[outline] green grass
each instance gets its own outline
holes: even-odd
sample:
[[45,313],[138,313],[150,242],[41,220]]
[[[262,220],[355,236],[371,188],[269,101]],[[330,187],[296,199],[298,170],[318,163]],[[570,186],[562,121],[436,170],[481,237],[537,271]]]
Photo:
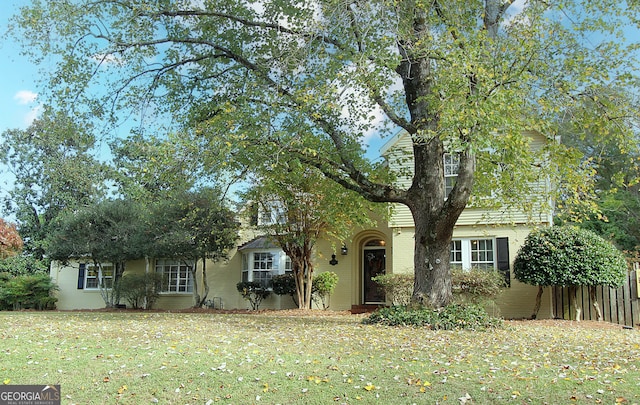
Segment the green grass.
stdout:
[[195,313],[0,312],[0,384],[60,384],[64,404],[143,403],[179,404],[285,404],[290,403],[313,404],[346,403],[350,404],[475,403],[553,404],[562,403],[597,404],[640,403],[640,333],[635,330],[560,327],[530,323],[507,325],[505,329],[485,332],[445,331],[362,325],[359,317],[287,317],[275,314],[245,315]]

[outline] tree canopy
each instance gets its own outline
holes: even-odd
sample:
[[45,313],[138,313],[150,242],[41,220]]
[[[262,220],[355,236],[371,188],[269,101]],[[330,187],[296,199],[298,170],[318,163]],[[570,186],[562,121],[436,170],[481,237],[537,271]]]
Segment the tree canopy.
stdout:
[[[489,195],[503,205],[519,203],[530,208],[533,196],[543,205],[554,195],[531,192],[530,184],[543,178],[573,191],[585,185],[584,168],[579,165],[581,157],[556,142],[556,117],[563,107],[581,108],[584,99],[597,101],[603,89],[633,87],[636,61],[622,39],[622,29],[635,19],[635,10],[625,2],[529,1],[517,8],[514,0],[393,1],[347,2],[328,0],[251,2],[230,0],[151,2],[128,0],[41,0],[23,8],[12,27],[14,36],[36,60],[56,54],[57,68],[44,78],[51,104],[71,102],[79,112],[90,111],[95,117],[118,118],[121,113],[152,111],[152,119],[164,115],[206,140],[206,152],[225,162],[246,161],[282,170],[280,156],[295,157],[304,165],[318,168],[325,176],[371,201],[404,204],[411,210],[415,225],[415,301],[438,307],[450,302],[449,244],[456,221],[473,193]],[[411,136],[414,165],[410,184],[403,188],[384,174],[385,166],[366,158],[365,146],[371,133],[387,135],[400,128]],[[620,125],[617,117],[629,116],[628,103],[595,103],[592,115],[575,114],[576,120],[600,121],[603,127]],[[455,188],[445,196],[443,155],[453,151],[459,158]],[[540,132],[550,140],[541,150],[533,151],[524,131]],[[92,83],[103,86],[98,94],[89,90]]]
[[61,113],[47,112],[25,130],[16,129],[5,131],[3,135],[4,142],[0,148],[0,160],[15,177],[14,186],[9,192],[5,202],[8,211],[14,214],[19,225],[19,231],[25,242],[25,252],[33,255],[38,259],[42,259],[45,249],[43,245],[52,222],[61,211],[75,208],[98,201],[104,194],[107,168],[94,157],[95,138],[90,128],[82,128],[69,117]]
[[17,231],[15,224],[10,223],[1,218],[0,219],[0,260],[2,260],[19,254],[23,246],[23,242]]

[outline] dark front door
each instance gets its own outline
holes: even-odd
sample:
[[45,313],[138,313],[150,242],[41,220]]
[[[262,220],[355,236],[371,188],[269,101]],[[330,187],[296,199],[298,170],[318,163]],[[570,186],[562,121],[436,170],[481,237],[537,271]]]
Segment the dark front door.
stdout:
[[385,302],[385,295],[376,282],[371,279],[379,275],[385,274],[386,262],[385,263],[386,256],[384,248],[378,248],[376,249],[367,249],[363,250],[364,255],[363,266],[363,285],[364,289],[363,293],[364,299],[364,303],[380,303]]

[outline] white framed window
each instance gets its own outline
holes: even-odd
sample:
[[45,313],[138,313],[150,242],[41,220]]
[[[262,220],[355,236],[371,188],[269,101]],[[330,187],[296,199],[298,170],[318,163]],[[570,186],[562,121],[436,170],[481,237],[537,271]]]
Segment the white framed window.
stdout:
[[292,262],[290,257],[285,255],[284,273],[287,274],[291,274],[293,273]]
[[155,272],[161,275],[161,293],[193,293],[193,282],[191,269],[192,265],[183,261],[170,259],[158,259],[156,261]]
[[258,282],[265,288],[271,288],[270,285],[271,280],[274,276],[291,272],[291,260],[282,250],[270,250],[266,251],[262,250],[260,251],[252,251],[244,252],[242,256],[242,281],[247,282]]
[[464,239],[455,239],[451,241],[450,262],[451,266],[457,266],[463,269],[476,269],[489,270],[496,269],[496,257],[495,242],[493,238],[466,238]]
[[445,199],[450,193],[455,185],[458,174],[459,162],[459,155],[455,154],[445,153],[443,156],[444,170],[445,192]]
[[462,268],[463,264],[462,253],[462,240],[452,240],[451,244],[450,255],[450,264],[452,268]]
[[101,264],[97,265],[92,263],[86,263],[84,269],[84,289],[96,289],[105,288],[110,289],[113,284],[113,279],[114,269],[112,264]]
[[471,253],[471,268],[478,268],[484,270],[495,269],[495,257],[494,244],[492,239],[470,239]]

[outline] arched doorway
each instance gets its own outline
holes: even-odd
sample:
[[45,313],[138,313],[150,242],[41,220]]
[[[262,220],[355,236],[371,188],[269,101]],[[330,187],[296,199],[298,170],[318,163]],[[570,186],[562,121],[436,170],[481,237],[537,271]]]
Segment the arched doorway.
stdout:
[[372,278],[386,273],[386,244],[385,240],[378,238],[371,238],[364,241],[362,248],[362,283],[363,287],[362,294],[364,304],[380,304],[385,302],[386,298],[384,292],[380,289],[378,284]]

